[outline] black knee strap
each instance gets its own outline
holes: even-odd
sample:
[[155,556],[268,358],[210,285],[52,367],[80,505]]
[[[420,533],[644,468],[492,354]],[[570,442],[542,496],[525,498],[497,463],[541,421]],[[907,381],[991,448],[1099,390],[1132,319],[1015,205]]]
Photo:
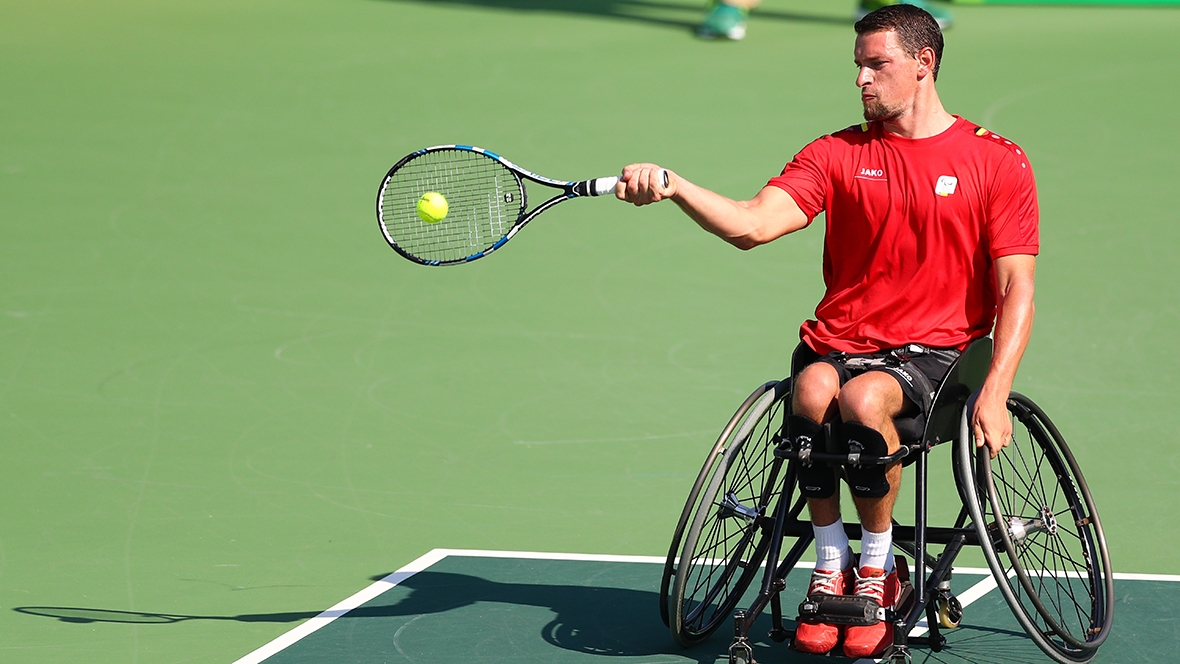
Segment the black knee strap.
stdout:
[[[798,483],[801,495],[811,498],[827,498],[835,493],[837,486],[836,476],[833,468],[822,462],[802,462],[798,464]],[[827,452],[825,431],[823,426],[807,417],[793,414],[787,417],[786,426],[786,433],[793,450],[800,450],[807,446],[817,452]]]
[[[859,451],[862,455],[883,456],[888,455],[888,446],[883,436],[879,431],[857,423],[842,423],[837,438],[838,453],[845,454]],[[851,494],[855,496],[877,498],[887,495],[890,487],[886,474],[886,466],[882,464],[850,464],[845,466]]]

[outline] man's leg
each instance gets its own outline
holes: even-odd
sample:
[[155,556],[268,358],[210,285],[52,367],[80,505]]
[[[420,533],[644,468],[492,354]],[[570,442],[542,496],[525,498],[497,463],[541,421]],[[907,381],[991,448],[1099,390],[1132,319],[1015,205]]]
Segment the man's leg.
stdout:
[[[806,492],[809,511],[815,533],[817,562],[807,594],[845,595],[852,584],[852,558],[840,516],[838,481],[832,469],[821,464],[804,470],[810,476],[800,480],[802,492],[807,484],[826,487],[825,490]],[[792,415],[807,419],[798,427],[818,432],[821,424],[832,421],[839,412],[837,399],[840,389],[840,376],[833,366],[824,362],[816,362],[805,368],[795,380],[792,398]],[[802,623],[797,626],[794,645],[797,650],[817,654],[827,653],[835,647],[840,637],[840,628],[834,625],[819,623]],[[832,490],[828,496],[808,495],[824,493],[826,489]],[[787,435],[796,435],[789,429]]]
[[[792,413],[809,419],[818,424],[823,424],[832,420],[839,413],[837,398],[841,388],[839,375],[834,367],[824,362],[816,362],[806,367],[795,380],[792,398]],[[816,525],[825,526],[830,525],[840,518],[839,492],[837,491],[827,498],[808,498],[808,505],[812,521]]]
[[[899,435],[894,424],[894,419],[913,406],[903,393],[896,379],[884,372],[873,371],[861,375],[849,381],[840,391],[838,399],[839,411],[843,421],[860,424],[878,432],[884,437],[889,453],[896,452],[900,447]],[[881,498],[865,498],[853,496],[862,525],[873,532],[883,532],[891,527],[893,510],[901,480],[901,464],[895,464],[887,468],[886,477],[889,483],[889,492]]]
[[[875,597],[883,606],[891,607],[896,601],[899,586],[893,566],[891,527],[893,508],[900,488],[901,466],[898,462],[887,468],[888,491],[881,497],[853,496],[862,526],[862,549],[853,594]],[[838,399],[841,418],[846,423],[856,423],[880,433],[890,454],[900,449],[900,440],[893,420],[913,405],[905,396],[895,377],[882,372],[869,372],[849,381],[841,390]],[[882,622],[872,626],[848,628],[843,651],[850,657],[867,657],[877,655],[893,640],[891,624]]]

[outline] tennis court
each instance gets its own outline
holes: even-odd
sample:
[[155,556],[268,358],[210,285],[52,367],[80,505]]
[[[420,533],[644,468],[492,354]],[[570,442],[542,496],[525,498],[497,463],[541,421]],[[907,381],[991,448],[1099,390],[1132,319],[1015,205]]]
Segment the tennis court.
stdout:
[[[722,662],[731,640],[725,629],[691,651],[676,651],[662,637],[662,625],[650,607],[659,600],[653,580],[664,563],[662,558],[562,555],[515,552],[435,550],[235,662],[239,664],[339,661],[371,662],[522,661],[567,662],[593,661],[604,656],[639,662]],[[948,635],[948,643],[940,653],[920,652],[915,660],[939,662],[1035,662],[1044,656],[1025,636],[986,569],[968,568],[957,571],[952,584],[969,617]],[[1180,593],[1180,576],[1122,575],[1116,582],[1122,610],[1119,620],[1130,625],[1109,643],[1120,655],[1112,661],[1166,661],[1178,636],[1174,620],[1163,634],[1154,618],[1174,606]],[[755,644],[757,661],[814,661],[812,656],[791,652],[765,638]],[[790,575],[787,591],[800,597],[805,593],[809,569]],[[752,635],[770,632],[770,617],[763,617]],[[926,632],[923,621],[914,634]]]
[[[811,138],[860,121],[851,54],[851,0],[765,0],[742,43],[705,43],[690,37],[703,3],[674,0],[199,0],[0,3],[0,441],[0,662],[237,662],[431,551],[560,552],[570,559],[448,554],[372,597],[352,618],[339,618],[265,661],[490,661],[576,661],[711,662],[722,649],[677,650],[657,616],[657,568],[687,491],[716,432],[755,385],[784,375],[799,324],[819,301],[821,231],[816,228],[745,254],[703,233],[671,206],[637,210],[608,199],[573,202],[546,213],[494,256],[465,267],[414,267],[386,247],[373,216],[379,178],[399,157],[424,146],[463,142],[493,149],[530,170],[568,180],[612,175],[630,161],[654,160],[728,196],[749,197]],[[1037,326],[1016,386],[1050,412],[1075,450],[1100,507],[1116,573],[1179,575],[1180,456],[1171,440],[1180,361],[1174,338],[1180,319],[1180,225],[1171,199],[1180,147],[1172,73],[1180,11],[1171,7],[957,5],[938,87],[947,108],[1021,143],[1036,169],[1043,215]],[[1097,662],[1157,662],[1178,648],[1175,584],[1169,577],[1121,577],[1115,629]],[[996,596],[982,596],[948,650],[929,661],[1040,661]],[[954,511],[949,476],[934,516]],[[766,645],[767,661],[803,658]]]

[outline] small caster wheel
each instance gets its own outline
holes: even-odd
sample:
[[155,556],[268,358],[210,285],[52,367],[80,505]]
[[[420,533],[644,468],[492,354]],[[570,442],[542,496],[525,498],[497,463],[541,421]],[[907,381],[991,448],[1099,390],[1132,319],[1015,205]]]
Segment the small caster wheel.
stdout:
[[960,602],[956,597],[949,594],[940,595],[936,600],[939,624],[943,627],[949,629],[957,628],[960,624],[963,616],[963,610]]
[[729,664],[756,664],[753,655],[753,651],[748,641],[743,640],[735,643],[730,647],[729,654]]
[[912,664],[913,661],[911,651],[905,646],[894,645],[884,653],[890,664]]

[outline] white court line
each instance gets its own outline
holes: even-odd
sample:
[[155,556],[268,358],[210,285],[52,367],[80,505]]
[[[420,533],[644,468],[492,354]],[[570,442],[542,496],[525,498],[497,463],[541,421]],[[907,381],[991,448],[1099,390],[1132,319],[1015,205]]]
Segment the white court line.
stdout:
[[325,626],[341,616],[382,594],[411,576],[426,569],[440,561],[448,555],[448,551],[443,549],[435,549],[323,612],[238,660],[233,664],[257,664],[285,649]]
[[1164,582],[1180,582],[1180,575],[1147,574],[1127,573],[1121,573],[1115,572],[1113,576],[1115,580],[1159,581]]
[[[333,606],[238,660],[233,664],[258,664],[322,628],[341,616],[375,598],[412,576],[449,557],[463,557],[651,564],[663,564],[665,557],[506,551],[458,549],[435,549]],[[984,568],[955,567],[955,572],[984,575],[985,578],[957,596],[964,607],[986,595],[997,586],[989,570]],[[1180,575],[1114,573],[1115,580],[1161,581],[1180,582]],[[926,632],[927,624],[923,619],[911,633],[911,637]],[[797,568],[811,568],[815,563],[799,562]],[[868,664],[876,660],[862,659],[854,664]]]

